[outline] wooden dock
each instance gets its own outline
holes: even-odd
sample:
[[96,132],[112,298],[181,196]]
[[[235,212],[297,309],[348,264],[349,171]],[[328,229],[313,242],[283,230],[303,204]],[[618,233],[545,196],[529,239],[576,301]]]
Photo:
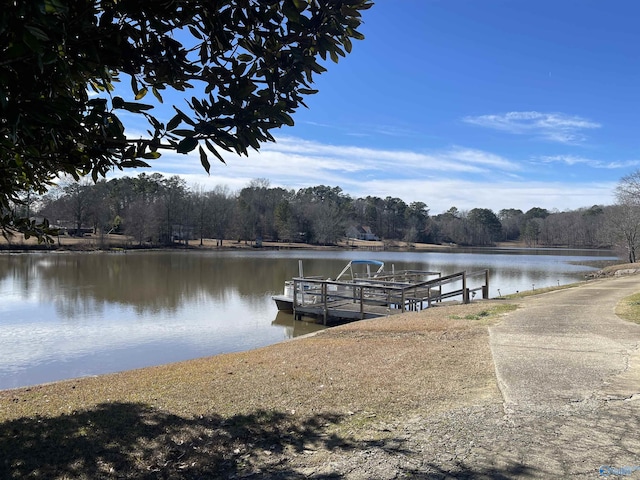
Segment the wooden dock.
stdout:
[[439,272],[405,271],[344,282],[305,277],[294,278],[293,313],[296,319],[306,316],[318,319],[325,325],[346,321],[387,316],[412,311],[418,311],[445,300],[454,300],[457,296],[462,303],[467,303],[480,291],[482,299],[488,298],[489,284],[489,275],[488,270],[470,273],[462,272],[442,277]]

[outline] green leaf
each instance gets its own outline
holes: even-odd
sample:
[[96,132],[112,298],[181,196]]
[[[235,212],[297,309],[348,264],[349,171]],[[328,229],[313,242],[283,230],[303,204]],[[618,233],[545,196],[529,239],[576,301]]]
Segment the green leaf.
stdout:
[[37,27],[29,25],[24,26],[32,35],[38,39],[43,41],[47,41],[50,40],[48,36],[44,31]]
[[171,131],[175,129],[181,122],[181,115],[177,113],[168,123],[166,129],[167,131]]
[[131,159],[135,157],[136,150],[135,146],[132,145],[126,150],[123,156],[127,159]]
[[174,110],[177,112],[181,119],[183,121],[190,125],[195,127],[196,124],[192,119],[179,109],[177,107],[173,106]]
[[245,98],[252,94],[257,88],[257,86],[251,82],[249,81],[245,81],[240,84],[238,89],[236,91],[237,96],[240,98]]
[[121,97],[117,96],[115,96],[112,101],[112,105],[114,109],[118,109],[123,108],[124,103],[125,103],[123,99]]
[[278,115],[278,119],[288,126],[294,126],[294,121],[292,117],[286,113],[282,112]]
[[[130,160],[126,160],[122,162],[118,165],[122,168],[140,168],[151,167],[148,163],[138,159],[134,159]],[[149,155],[144,153],[143,158],[149,158],[145,155]]]
[[135,95],[137,95],[139,91],[138,87],[138,83],[136,77],[132,75],[131,78],[131,87],[134,94]]
[[199,31],[197,30],[196,29],[196,28],[190,25],[188,25],[188,28],[191,34],[196,38],[202,40],[203,38]]
[[22,39],[24,43],[31,51],[40,53],[41,49],[41,45],[34,35],[27,31],[23,32]]
[[364,40],[365,36],[359,32],[355,30],[350,29],[348,32],[350,36],[358,40]]
[[104,98],[94,98],[87,101],[87,105],[90,106],[94,107],[103,111],[105,110],[107,100]]
[[293,0],[284,0],[282,7],[282,11],[289,21],[295,23],[299,23],[300,19],[300,11],[296,6]]
[[293,0],[293,3],[298,10],[299,12],[303,12],[308,6],[308,4],[306,0]]
[[182,153],[186,154],[194,150],[198,145],[198,140],[192,137],[187,137],[180,141],[176,149],[177,153]]
[[160,103],[163,103],[163,99],[161,95],[156,87],[152,87],[152,92],[153,94]]
[[172,133],[179,136],[186,137],[193,137],[197,134],[194,130],[182,129],[177,129],[172,131]]
[[209,151],[213,153],[219,160],[221,162],[226,165],[226,162],[214,146],[213,143],[208,140],[205,140],[205,143]]
[[209,162],[206,154],[202,146],[199,146],[199,148],[200,160],[203,167],[208,174],[210,173],[210,168],[211,166]]
[[139,90],[139,91],[135,96],[135,100],[139,100],[145,97],[148,92],[148,90],[146,87]]
[[349,37],[344,37],[342,41],[343,44],[347,53],[351,53],[352,49],[352,43]]
[[63,4],[56,0],[45,0],[45,12],[49,14],[64,11],[68,11],[68,8]]
[[132,102],[124,102],[122,106],[122,108],[126,110],[134,113],[138,113],[142,111],[154,109],[152,105],[144,104],[140,104]]
[[157,159],[161,157],[161,154],[158,152],[148,152],[144,154],[143,153],[142,158],[149,159]]

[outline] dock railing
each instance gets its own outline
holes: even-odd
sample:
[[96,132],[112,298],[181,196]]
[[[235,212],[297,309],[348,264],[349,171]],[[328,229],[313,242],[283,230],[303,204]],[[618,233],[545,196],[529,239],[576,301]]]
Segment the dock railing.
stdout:
[[[489,275],[488,270],[470,273],[461,272],[441,277],[439,272],[405,271],[379,275],[374,278],[357,278],[347,282],[305,277],[293,278],[294,285],[293,308],[295,316],[310,315],[324,318],[325,325],[328,317],[361,319],[429,308],[432,304],[460,297],[461,303],[469,303],[477,291],[482,292],[482,299],[488,298],[489,286]],[[484,282],[477,286],[479,277]],[[428,279],[436,274],[437,278]]]

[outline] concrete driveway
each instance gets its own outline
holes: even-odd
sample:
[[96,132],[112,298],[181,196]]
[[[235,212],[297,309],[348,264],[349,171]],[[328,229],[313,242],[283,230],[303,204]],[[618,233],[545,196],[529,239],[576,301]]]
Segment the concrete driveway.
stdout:
[[513,313],[501,324],[490,328],[490,339],[499,385],[507,407],[523,408],[583,401],[592,398],[628,398],[640,393],[640,369],[638,351],[640,343],[640,326],[620,319],[614,313],[615,306],[622,298],[640,290],[640,276],[627,276],[613,279],[598,280],[577,289],[562,290],[524,299],[526,307]]

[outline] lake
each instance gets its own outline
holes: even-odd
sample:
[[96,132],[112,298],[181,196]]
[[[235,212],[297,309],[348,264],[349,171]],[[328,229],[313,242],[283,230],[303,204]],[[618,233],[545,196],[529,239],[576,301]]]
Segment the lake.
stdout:
[[147,251],[120,253],[32,253],[0,255],[0,390],[66,379],[113,372],[262,347],[324,328],[309,322],[294,321],[292,316],[278,312],[270,296],[282,292],[284,281],[298,275],[298,259],[303,260],[305,275],[320,275],[334,278],[350,259],[372,259],[385,261],[387,268],[438,271],[445,275],[462,271],[490,270],[490,297],[583,280],[586,273],[596,269],[583,263],[596,260],[616,260],[614,253],[607,251],[540,249],[495,249],[418,252],[281,251],[259,250],[215,251]]

